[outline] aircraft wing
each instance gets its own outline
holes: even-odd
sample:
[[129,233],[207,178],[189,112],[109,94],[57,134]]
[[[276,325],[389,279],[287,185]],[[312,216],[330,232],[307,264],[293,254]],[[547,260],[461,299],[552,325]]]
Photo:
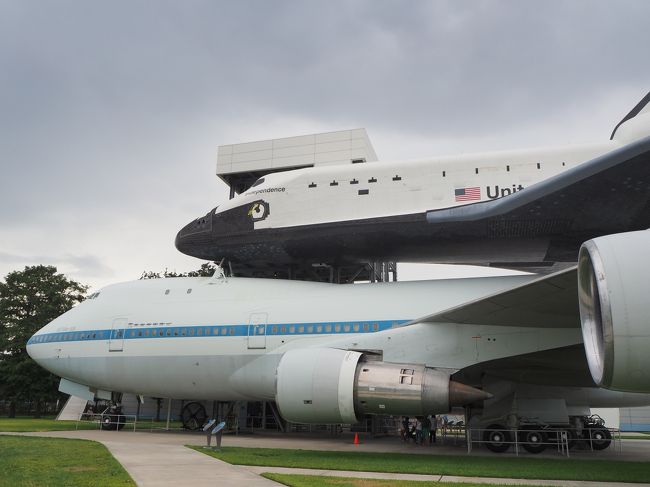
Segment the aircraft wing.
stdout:
[[469,384],[480,384],[482,377],[486,375],[515,382],[544,385],[582,387],[596,387],[590,373],[583,344],[570,346],[492,360],[478,363],[465,368],[452,375],[453,380]]
[[440,312],[421,317],[409,323],[437,322],[478,325],[554,328],[580,328],[580,321],[577,294],[577,268],[573,267],[559,272],[541,277],[524,285]]
[[[434,314],[422,317],[410,323],[433,323],[438,322],[473,325],[484,325],[553,328],[580,328],[580,322],[577,292],[577,269],[574,267],[557,273],[545,276],[518,287]],[[487,374],[493,377],[519,382],[547,385],[565,385],[591,387],[595,386],[589,371],[583,344],[557,348],[481,362],[463,369],[454,374],[454,380],[470,384],[480,384],[482,377]]]
[[[428,211],[425,216],[428,222],[437,226],[440,232],[460,238],[466,234],[491,236],[514,235],[524,238],[542,233],[549,235],[559,241],[569,238],[584,241],[597,235],[650,227],[650,137],[645,137],[517,192],[497,199],[445,209]],[[575,261],[575,258],[563,259],[553,255],[553,244],[546,260]]]

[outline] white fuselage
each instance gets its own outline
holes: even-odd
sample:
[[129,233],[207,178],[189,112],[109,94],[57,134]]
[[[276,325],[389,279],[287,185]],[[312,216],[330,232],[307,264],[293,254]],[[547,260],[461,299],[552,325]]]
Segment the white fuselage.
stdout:
[[409,320],[471,301],[530,281],[534,276],[504,277],[357,285],[338,285],[290,281],[232,278],[184,278],[137,281],[106,287],[96,298],[87,300],[47,325],[29,340],[28,351],[37,362],[56,374],[78,383],[104,390],[130,392],[158,397],[233,399],[271,399],[273,391],[267,389],[280,357],[288,349],[299,347],[325,347],[380,351],[387,362],[417,363],[455,370],[490,359],[581,343],[580,329],[544,328],[493,327],[428,323],[404,326]]
[[[416,214],[499,198],[514,193],[621,146],[618,141],[608,141],[589,145],[461,155],[404,161],[385,161],[357,164],[342,164],[302,169],[266,175],[263,182],[218,207],[215,211],[219,213],[260,200],[268,203],[271,212],[254,222],[254,229],[279,228]],[[456,193],[465,189],[465,195]]]
[[[335,348],[380,353],[384,362],[424,365],[453,372],[481,362],[583,343],[579,327],[560,328],[551,323],[543,327],[486,326],[428,322],[407,325],[412,319],[458,306],[530,282],[535,275],[372,284],[342,285],[295,281],[236,278],[185,278],[142,280],[109,286],[44,327],[30,339],[27,349],[31,357],[48,370],[75,383],[86,386],[100,397],[112,391],[184,399],[247,400],[275,400],[277,367],[284,353],[297,348]],[[564,389],[562,395],[583,406],[626,405],[646,405],[649,396],[601,390],[586,396],[583,389]]]

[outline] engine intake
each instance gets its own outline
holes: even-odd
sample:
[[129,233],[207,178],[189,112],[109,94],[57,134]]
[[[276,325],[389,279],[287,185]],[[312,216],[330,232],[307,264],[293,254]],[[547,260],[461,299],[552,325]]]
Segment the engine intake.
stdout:
[[593,379],[600,387],[631,392],[650,392],[650,376],[647,372],[650,366],[650,321],[648,292],[650,281],[650,231],[638,231],[600,237],[584,243],[580,249],[578,265],[578,282],[579,304],[583,338],[588,364]]
[[277,368],[276,402],[283,417],[292,422],[313,423],[356,423],[366,414],[377,414],[417,416],[447,412],[454,406],[460,406],[488,398],[489,394],[481,390],[452,381],[448,373],[421,365],[389,363],[377,361],[367,361],[361,352],[325,348],[290,350],[284,354]]

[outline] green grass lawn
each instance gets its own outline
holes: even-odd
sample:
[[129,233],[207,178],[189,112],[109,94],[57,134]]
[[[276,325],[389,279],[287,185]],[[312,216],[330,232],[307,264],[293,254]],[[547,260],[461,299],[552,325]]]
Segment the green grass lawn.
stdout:
[[134,486],[135,484],[128,474],[103,445],[92,441],[51,438],[4,436],[0,435],[0,487],[31,486],[29,487],[66,486],[95,487]]
[[[58,421],[54,419],[36,419],[29,417],[19,417],[15,418],[0,418],[0,432],[31,432],[54,431],[76,430],[76,421]],[[79,423],[79,429],[97,429],[96,424],[84,423]]]
[[625,440],[626,439],[633,439],[650,440],[650,433],[642,432],[624,432],[622,433],[621,434],[621,439]]
[[[29,417],[18,417],[16,418],[0,418],[0,432],[32,432],[55,431],[65,431],[78,429],[89,430],[98,429],[98,423],[84,421],[80,422],[74,421],[59,421],[50,418],[36,419]],[[142,429],[145,430],[152,428],[152,422],[149,420],[142,420],[136,424],[138,430]],[[153,429],[165,428],[166,424],[165,420],[160,422],[153,422]],[[176,429],[181,427],[181,421],[172,421],[169,428]],[[132,429],[132,425],[125,425],[125,429]]]
[[233,464],[247,465],[292,467],[337,470],[364,471],[467,476],[533,479],[582,480],[612,482],[650,482],[650,462],[633,462],[609,460],[526,458],[491,456],[485,457],[461,455],[454,456],[414,455],[395,453],[342,452],[278,449],[223,447],[220,453],[197,446],[189,447]]
[[[340,487],[387,487],[391,486],[410,487],[502,487],[506,484],[452,483],[448,482],[426,481],[390,480],[334,477],[269,473],[263,473],[262,476],[279,483],[293,487],[333,486]],[[513,484],[507,484],[509,487],[518,487]]]

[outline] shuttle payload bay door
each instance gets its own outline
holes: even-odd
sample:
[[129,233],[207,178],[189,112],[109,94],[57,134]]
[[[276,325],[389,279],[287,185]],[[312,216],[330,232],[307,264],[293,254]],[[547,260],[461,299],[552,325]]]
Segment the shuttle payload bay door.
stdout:
[[128,322],[127,318],[117,318],[113,320],[110,333],[109,344],[109,352],[119,352],[123,351],[123,347],[124,339],[126,333],[127,323]]
[[267,313],[252,313],[250,316],[248,328],[248,349],[266,349],[266,341]]

